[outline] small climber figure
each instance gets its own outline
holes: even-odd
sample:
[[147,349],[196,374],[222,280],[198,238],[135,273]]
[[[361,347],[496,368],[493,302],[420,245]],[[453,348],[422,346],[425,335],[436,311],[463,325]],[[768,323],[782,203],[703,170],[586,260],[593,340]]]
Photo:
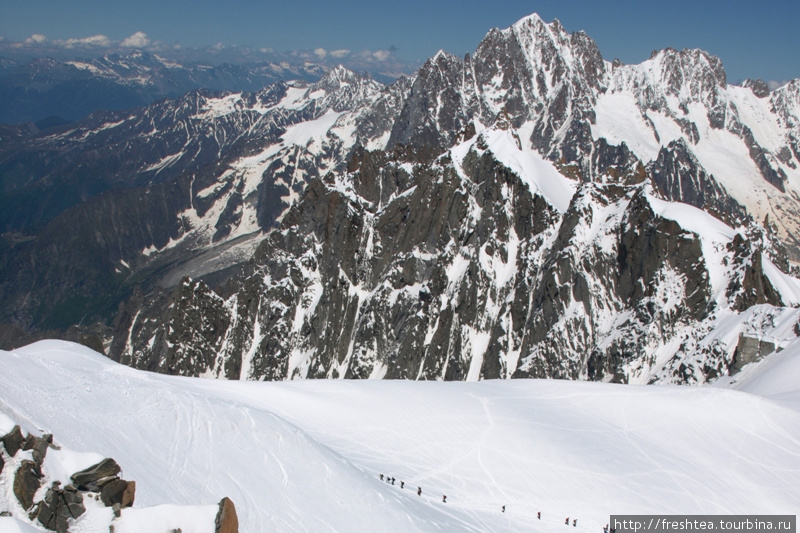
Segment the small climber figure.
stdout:
[[577,521],[577,519],[574,519],[573,522],[573,527],[576,527]]
[[385,480],[384,479],[384,474],[381,473],[379,476],[381,481]]
[[401,481],[400,488],[403,489],[404,487],[404,481]]
[[608,530],[608,524],[604,526],[603,531],[605,533],[609,533]]
[[419,495],[417,496],[421,496],[422,491],[421,487],[418,487],[417,493]]
[[539,512],[541,511],[537,512],[537,519],[539,519],[540,521],[541,517],[541,512]]
[[565,520],[565,525],[569,525],[569,518],[568,516]]
[[447,496],[445,495],[443,495],[443,503],[446,503],[446,500]]
[[391,484],[394,485],[395,483],[395,479],[393,476],[391,479]]
[[502,507],[502,512],[504,513],[506,509],[506,507],[504,504]]

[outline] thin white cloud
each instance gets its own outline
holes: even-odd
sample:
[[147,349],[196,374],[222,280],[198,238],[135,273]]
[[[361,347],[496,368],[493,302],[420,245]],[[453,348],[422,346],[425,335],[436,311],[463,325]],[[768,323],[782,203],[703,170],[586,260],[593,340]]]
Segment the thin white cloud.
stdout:
[[33,45],[40,44],[47,42],[46,36],[39,34],[33,34],[25,40],[25,44]]
[[336,58],[342,58],[350,54],[350,50],[346,49],[341,49],[337,50],[334,50],[330,52],[329,53],[330,56]]
[[376,51],[364,50],[356,54],[355,53],[355,58],[368,63],[380,63],[385,62],[392,57],[392,52],[387,50],[378,50]]
[[62,40],[54,41],[54,44],[60,45],[66,48],[87,47],[108,47],[112,45],[112,41],[107,36],[100,34],[84,38],[70,38],[66,40]]
[[140,48],[146,47],[150,44],[150,40],[144,32],[138,31],[133,34],[122,41],[120,44],[121,47]]
[[767,85],[770,90],[773,91],[785,85],[790,82],[787,80],[779,81],[773,80],[769,80],[771,81],[767,81]]
[[323,48],[317,48],[314,50],[314,54],[321,60],[325,58],[327,54],[327,51]]

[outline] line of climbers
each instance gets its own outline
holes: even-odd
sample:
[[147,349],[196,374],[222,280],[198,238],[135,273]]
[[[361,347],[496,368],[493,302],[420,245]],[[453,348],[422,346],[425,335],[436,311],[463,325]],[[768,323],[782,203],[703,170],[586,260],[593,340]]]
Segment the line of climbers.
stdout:
[[[395,486],[396,479],[393,477],[385,476],[381,472],[379,475],[379,479]],[[421,487],[417,487],[417,495],[422,496],[422,491]],[[606,525],[603,529],[603,533],[609,533],[609,527]],[[443,494],[442,501],[443,503],[447,503],[447,496]],[[575,518],[572,523],[573,527],[577,527],[577,518]],[[541,520],[541,512],[537,510],[537,519]],[[501,511],[505,514],[506,506],[502,504]],[[570,520],[567,516],[565,520],[565,525],[569,525]],[[401,480],[400,483],[400,488],[403,489],[405,482]],[[616,533],[616,529],[611,528],[610,533]]]

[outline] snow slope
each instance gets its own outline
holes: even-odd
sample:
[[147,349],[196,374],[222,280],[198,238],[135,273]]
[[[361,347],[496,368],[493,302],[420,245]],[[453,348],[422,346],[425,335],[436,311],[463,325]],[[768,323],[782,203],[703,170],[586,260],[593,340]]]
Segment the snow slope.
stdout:
[[[124,478],[137,481],[136,507],[160,504],[207,505],[229,496],[236,504],[242,531],[522,531],[563,531],[565,516],[579,520],[574,532],[599,532],[611,513],[745,513],[798,514],[800,503],[800,410],[759,395],[717,387],[629,386],[582,382],[528,380],[463,382],[349,381],[248,382],[217,381],[150,374],[119,365],[85,348],[60,341],[45,341],[10,352],[0,352],[0,412],[32,432],[51,432],[65,448],[113,457],[123,468]],[[397,478],[394,486],[378,479],[379,472]]]

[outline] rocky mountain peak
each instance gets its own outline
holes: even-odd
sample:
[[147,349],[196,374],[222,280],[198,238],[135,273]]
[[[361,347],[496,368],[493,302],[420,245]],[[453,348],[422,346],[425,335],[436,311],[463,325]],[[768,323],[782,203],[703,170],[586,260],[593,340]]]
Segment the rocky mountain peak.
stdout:
[[742,83],[742,87],[751,89],[751,90],[757,97],[762,98],[769,96],[770,90],[767,84],[764,80],[760,79],[745,79]]
[[771,94],[772,105],[775,112],[785,117],[787,127],[792,128],[800,127],[800,79],[795,79],[775,90]]
[[528,62],[534,72],[544,70],[551,74],[551,85],[555,84],[558,76],[562,76],[571,72],[575,59],[570,36],[556,19],[548,25],[539,16],[533,16],[521,20],[503,32],[515,40],[523,51]]
[[654,53],[651,58],[638,65],[624,65],[614,68],[609,83],[609,92],[626,92],[634,95],[640,109],[657,111],[678,117],[688,115],[690,104],[699,103],[706,109],[711,128],[720,129],[724,127],[727,114],[727,87],[726,76],[720,59],[701,50],[693,49],[685,49],[681,51],[672,48],[668,48]]
[[323,88],[327,90],[335,90],[348,85],[356,84],[360,82],[368,81],[373,79],[367,73],[356,73],[339,64],[335,67],[324,74],[320,80],[313,85],[319,88]]
[[548,32],[559,34],[566,34],[559,20],[555,19],[550,23],[545,22],[538,13],[533,13],[523,17],[509,27],[503,32],[515,32],[541,34]]

